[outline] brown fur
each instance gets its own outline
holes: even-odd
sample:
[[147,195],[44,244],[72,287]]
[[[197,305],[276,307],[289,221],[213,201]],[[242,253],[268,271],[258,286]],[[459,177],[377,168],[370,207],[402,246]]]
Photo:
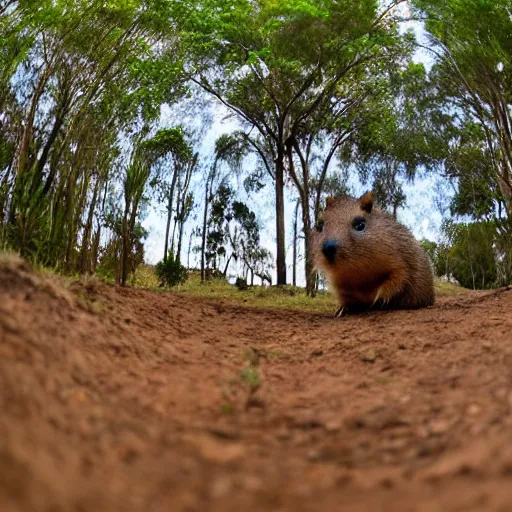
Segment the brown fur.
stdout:
[[[435,299],[431,266],[424,251],[408,229],[397,223],[391,215],[374,207],[372,193],[367,193],[359,199],[347,196],[329,198],[320,220],[324,226],[320,233],[315,226],[312,231],[311,243],[315,268],[323,270],[331,286],[336,290],[342,308],[355,309],[380,308],[399,309],[414,309],[432,305]],[[339,244],[334,262],[330,264],[322,252],[322,245],[327,240],[333,241]],[[366,222],[366,229],[361,232],[354,230],[352,223],[355,217],[363,217]]]

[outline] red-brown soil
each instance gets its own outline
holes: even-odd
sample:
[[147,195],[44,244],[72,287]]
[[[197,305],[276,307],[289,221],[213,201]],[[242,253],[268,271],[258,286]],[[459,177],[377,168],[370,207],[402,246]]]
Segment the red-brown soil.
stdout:
[[[441,299],[435,307],[420,311],[382,312],[335,319],[325,315],[237,307],[204,299],[109,286],[91,281],[66,292],[18,264],[0,266],[0,511],[49,511],[153,511],[503,511],[512,511],[512,289]],[[260,389],[254,389],[240,376],[243,368],[261,377]]]

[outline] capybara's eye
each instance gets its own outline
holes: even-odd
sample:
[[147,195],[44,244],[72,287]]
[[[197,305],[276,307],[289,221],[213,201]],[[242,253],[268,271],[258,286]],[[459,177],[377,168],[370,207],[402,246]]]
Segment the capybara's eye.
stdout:
[[353,229],[357,231],[364,231],[366,227],[366,220],[362,217],[357,217],[353,219],[352,224]]
[[319,220],[316,225],[316,229],[318,232],[322,232],[323,230],[324,225],[324,221],[323,220]]

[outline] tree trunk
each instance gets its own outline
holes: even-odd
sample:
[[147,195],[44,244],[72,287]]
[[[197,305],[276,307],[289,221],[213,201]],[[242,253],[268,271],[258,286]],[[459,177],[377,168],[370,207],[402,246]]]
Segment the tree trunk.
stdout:
[[171,244],[170,251],[175,259],[176,259],[175,248],[175,239],[176,231],[178,220],[178,218],[176,217],[174,222],[172,234],[171,239]]
[[311,225],[310,212],[307,203],[307,199],[310,195],[306,195],[306,205],[302,204],[304,241],[305,253],[305,269],[306,287],[307,295],[313,297],[315,296],[315,277],[312,253],[310,245]]
[[226,263],[223,273],[223,276],[226,277],[229,266],[230,263],[233,256],[233,253],[232,253],[227,260]]
[[178,260],[181,264],[181,253],[184,224],[191,210],[185,212],[188,190],[190,185],[191,177],[197,163],[198,157],[198,153],[195,153],[191,161],[187,165],[186,173],[184,183],[179,195],[178,200],[179,211],[176,212],[179,220],[178,242],[177,255]]
[[306,283],[306,288],[308,296],[314,297],[316,293],[315,282],[315,274],[314,270],[313,259],[310,244],[310,227],[304,228],[305,236],[305,261]]
[[189,244],[187,254],[187,268],[190,269],[190,257],[192,246],[192,242],[194,234],[194,232],[191,232],[189,239]]
[[56,192],[53,194],[52,203],[50,207],[52,211],[51,218],[50,223],[51,221],[49,238],[52,243],[56,243],[56,237],[58,234],[58,230],[57,221],[58,215],[64,195],[64,189],[66,181],[66,178],[62,177],[57,188]]
[[277,272],[277,285],[286,285],[286,267],[285,244],[285,227],[284,204],[284,147],[280,146],[278,150],[278,154],[276,164],[276,178],[275,182],[276,202],[276,248],[277,256],[276,260]]
[[[65,195],[66,200],[65,205],[65,217],[67,225],[63,223],[61,226],[62,229],[67,229],[67,237],[64,261],[65,267],[68,272],[72,269],[71,259],[72,261],[72,248],[76,239],[75,232],[76,211],[78,211],[78,206],[80,202],[81,198],[84,193],[85,176],[80,184],[79,179],[79,175],[77,169],[72,169],[67,179],[67,183]],[[81,186],[81,190],[77,193],[77,186]]]
[[292,280],[292,284],[295,288],[297,286],[296,282],[297,266],[297,257],[298,235],[298,211],[300,204],[300,199],[297,199],[294,215],[294,221],[293,244],[293,261]]
[[5,222],[9,199],[9,179],[13,164],[12,159],[0,184],[0,227],[2,235],[1,246],[4,249],[6,244],[7,227],[7,223]]
[[[131,254],[133,239],[132,239],[140,201],[143,191],[142,189],[136,196],[133,201],[131,210],[129,218],[129,222],[127,232],[128,235],[127,240],[127,245],[123,247],[123,264],[121,278],[121,282],[122,286],[125,286],[130,270],[128,266],[129,258]],[[124,243],[124,236],[123,241]]]
[[33,126],[36,115],[38,105],[51,74],[52,70],[50,66],[47,66],[41,75],[32,97],[30,109],[24,124],[24,130],[21,137],[19,151],[17,157],[17,175],[26,171],[30,166],[29,160],[30,146],[33,134]]
[[93,238],[90,261],[90,265],[89,269],[90,273],[94,273],[97,267],[98,263],[99,248],[101,233],[101,226],[98,226],[97,230]]
[[75,203],[75,209],[70,211],[72,225],[71,225],[69,230],[70,236],[70,244],[68,247],[67,261],[70,269],[75,270],[76,262],[75,254],[71,251],[77,244],[79,228],[85,210],[87,194],[89,187],[90,180],[88,175],[84,174],[82,181],[82,186],[77,203]]
[[[176,256],[177,260],[181,263],[181,259],[182,239],[183,237],[184,221],[182,217],[179,221],[178,240]],[[183,211],[182,209],[181,215],[183,216]]]
[[89,208],[88,215],[82,238],[82,245],[80,253],[79,264],[79,271],[83,273],[87,272],[90,267],[88,263],[89,259],[89,244],[93,226],[93,219],[97,201],[99,189],[100,180],[101,179],[97,178],[93,194]]
[[166,230],[164,250],[164,262],[167,258],[170,227],[172,216],[172,210],[174,193],[176,181],[177,179],[178,169],[176,165],[174,172],[169,193],[168,204],[168,213],[167,217]]
[[130,237],[128,231],[128,216],[130,208],[130,201],[126,198],[125,204],[125,208],[122,221],[122,241],[121,262],[121,266],[120,285],[125,286],[127,275],[128,256],[129,248],[129,239]]
[[170,231],[170,227],[172,216],[172,195],[170,192],[169,195],[167,209],[167,216],[166,227],[164,247],[164,254],[163,259],[164,263],[167,260],[168,250],[169,235]]
[[[287,142],[287,150],[290,173],[299,193],[299,197],[302,207],[302,214],[303,228],[305,243],[305,267],[306,289],[308,296],[315,296],[315,290],[312,255],[310,248],[310,241],[311,223],[309,202],[310,196],[309,182],[310,178],[308,159],[308,152],[304,155],[301,150],[297,140],[294,136],[290,136]],[[302,171],[302,184],[295,171],[293,160],[292,148],[295,150],[300,160]]]
[[[50,152],[56,141],[61,128],[65,121],[64,112],[58,112],[52,130],[36,164],[34,177],[31,186],[31,195],[34,196],[38,191],[39,186],[42,181],[44,168],[46,165]],[[44,196],[48,193],[55,177],[53,173],[50,173],[41,195]],[[66,106],[62,108],[65,110]]]
[[215,168],[216,164],[215,162],[209,177],[206,181],[205,188],[205,198],[203,218],[202,240],[201,243],[201,282],[205,281],[205,257],[207,232],[207,222],[209,202],[210,186],[210,182],[212,182],[215,174]]
[[396,222],[397,219],[397,213],[399,205],[397,202],[394,202],[393,207],[393,217]]
[[20,254],[24,255],[27,238],[31,239],[31,233],[27,233],[30,219],[27,217],[30,212],[32,195],[27,193],[33,177],[29,172],[32,167],[34,158],[31,154],[31,144],[33,140],[34,128],[34,124],[39,104],[51,74],[52,70],[49,64],[42,73],[34,90],[29,111],[25,120],[23,132],[20,138],[20,142],[15,154],[13,191],[9,209],[8,223],[14,226],[18,223],[21,227],[21,238],[19,250]]

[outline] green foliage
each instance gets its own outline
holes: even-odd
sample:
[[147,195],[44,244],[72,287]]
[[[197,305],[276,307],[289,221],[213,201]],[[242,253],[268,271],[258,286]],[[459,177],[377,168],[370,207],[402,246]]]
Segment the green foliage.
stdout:
[[155,266],[155,271],[162,285],[172,287],[183,284],[188,279],[187,269],[171,254],[169,254],[166,260],[161,261]]
[[245,368],[240,372],[240,376],[242,380],[248,384],[251,392],[255,392],[260,387],[261,383],[261,378],[259,372],[257,368],[251,368]]
[[483,223],[472,223],[474,224],[451,226],[452,246],[448,252],[449,264],[453,275],[462,286],[474,289],[483,289],[497,286],[496,256],[493,249],[493,244],[495,236],[495,229],[491,224]]
[[445,135],[445,143],[440,145],[442,162],[446,175],[455,186],[455,193],[450,206],[452,215],[465,220],[466,224],[456,224],[449,229],[450,249],[445,251],[456,264],[460,281],[471,287],[485,288],[511,282],[512,200],[512,134],[510,128],[512,121],[512,95],[510,87],[512,76],[512,20],[510,16],[510,0],[485,1],[477,0],[460,1],[414,0],[412,4],[425,21],[430,37],[429,45],[438,57],[431,72],[430,81],[437,104],[437,114],[432,117],[433,127]]
[[446,173],[451,178],[457,181],[458,187],[451,204],[451,210],[452,214],[461,216],[468,215],[476,219],[501,219],[506,209],[506,202],[501,189],[495,178],[492,154],[485,142],[485,132],[481,124],[468,120],[461,126],[456,135],[452,139],[448,157],[445,164]]
[[[95,272],[103,279],[118,283],[121,281],[122,270],[121,266],[122,256],[122,221],[118,218],[108,218],[106,221],[113,233],[111,240],[99,251],[98,260],[98,265]],[[133,230],[127,257],[127,275],[133,275],[144,261],[144,241],[148,234],[147,230],[144,229],[140,223],[136,223]]]
[[235,285],[238,289],[243,291],[248,289],[248,284],[246,279],[239,277],[237,277],[235,284]]
[[[510,172],[512,161],[512,134],[510,130],[512,97],[510,85],[512,78],[512,23],[509,0],[486,1],[478,0],[459,1],[413,0],[413,4],[426,20],[426,26],[431,36],[431,45],[439,57],[433,70],[432,77],[445,110],[453,112],[454,126],[447,132],[448,152],[447,168],[450,175],[461,179],[461,189],[454,208],[462,210],[473,209],[477,216],[489,211],[491,205],[498,203],[505,211],[501,213],[510,220],[512,216],[512,176]],[[471,188],[476,191],[476,201],[468,200]],[[491,186],[485,191],[484,183]]]
[[206,254],[207,262],[214,269],[218,269],[220,259],[224,257],[227,261],[223,274],[226,275],[231,259],[240,262],[255,275],[271,282],[269,268],[270,252],[260,245],[260,227],[257,221],[255,213],[250,210],[245,203],[235,200],[234,190],[228,185],[224,183],[219,186],[212,201],[207,238],[207,250]]
[[[450,243],[448,239],[438,243],[424,239],[420,241],[420,243],[430,260],[433,268],[434,274],[439,277],[449,278],[453,277],[451,274],[452,270],[449,264],[450,261],[448,256],[450,248]],[[445,234],[446,232],[446,225],[445,227]]]
[[446,222],[443,227],[444,241],[440,244],[424,240],[422,245],[433,263],[434,269],[437,276],[452,277],[464,287],[474,289],[487,289],[509,284],[512,279],[512,269],[510,257],[510,243],[505,247],[500,244],[501,240],[495,224],[491,222],[477,222],[466,224],[462,223]]
[[232,218],[230,207],[234,194],[233,188],[225,184],[221,184],[217,190],[211,205],[211,211],[207,235],[206,245],[207,249],[206,256],[207,265],[217,269],[219,258],[226,255],[226,249],[225,245],[228,238],[228,230],[227,226]]
[[140,288],[151,289],[155,289],[160,286],[161,282],[156,273],[155,267],[150,265],[142,264],[135,271],[131,277],[130,281],[130,285]]
[[[0,9],[0,172],[0,232],[2,244],[17,249],[25,256],[68,271],[92,271],[97,264],[105,227],[106,205],[118,200],[119,182],[118,168],[124,166],[121,139],[126,138],[125,128],[137,132],[137,120],[153,121],[158,117],[162,102],[171,103],[184,92],[180,59],[156,48],[163,37],[169,37],[166,49],[171,49],[176,26],[169,22],[177,14],[173,4],[159,0],[114,0],[109,2],[76,0],[30,2],[14,0]],[[145,172],[143,165],[130,165],[125,187],[130,195],[140,188]]]
[[431,241],[427,239],[423,239],[419,241],[419,242],[425,252],[429,258],[433,265],[435,261],[437,256],[436,253],[437,247],[438,249],[438,244],[435,242]]
[[364,84],[375,92],[365,100],[361,112],[357,111],[356,130],[341,150],[340,156],[345,165],[353,165],[357,168],[360,180],[373,189],[376,201],[381,207],[391,210],[396,217],[398,208],[403,207],[406,199],[402,184],[404,180],[412,181],[418,171],[432,171],[446,155],[446,134],[442,127],[449,119],[442,114],[431,83],[430,84],[423,64],[410,63],[402,68],[378,73]]
[[239,201],[233,201],[232,210],[233,219],[237,224],[238,229],[236,233],[236,244],[233,235],[231,238],[233,249],[237,251],[236,258],[244,262],[244,263],[252,273],[271,283],[270,277],[269,262],[271,256],[270,252],[260,245],[260,227],[257,221],[255,213],[248,208],[245,204]]
[[172,128],[159,129],[154,136],[148,139],[143,142],[144,156],[154,162],[171,154],[175,160],[184,161],[191,158],[192,154],[191,148],[185,138],[183,128],[180,126]]
[[234,134],[224,134],[215,140],[215,156],[216,160],[225,162],[234,173],[240,173],[242,162],[248,151],[248,145],[246,141],[240,133],[235,132]]

